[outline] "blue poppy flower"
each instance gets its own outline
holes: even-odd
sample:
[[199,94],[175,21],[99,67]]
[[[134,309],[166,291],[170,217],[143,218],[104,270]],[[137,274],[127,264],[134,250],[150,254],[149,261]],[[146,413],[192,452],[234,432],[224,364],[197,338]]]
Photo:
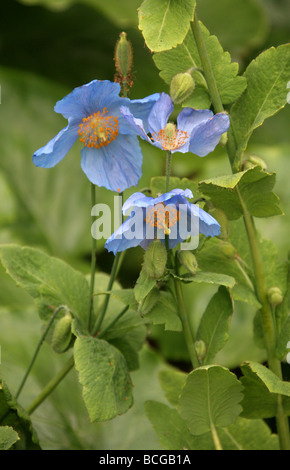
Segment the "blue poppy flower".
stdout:
[[156,102],[160,95],[156,93],[140,100],[132,100],[120,97],[120,84],[115,82],[94,80],[89,83],[76,88],[68,95],[56,103],[54,110],[64,116],[68,121],[68,125],[63,129],[48,143],[33,154],[33,163],[39,167],[49,168],[53,167],[60,162],[78,138],[84,145],[81,151],[81,166],[90,181],[99,186],[103,186],[109,190],[121,192],[127,188],[137,185],[142,173],[142,154],[135,131],[124,117],[120,111],[120,107],[124,105],[147,126],[147,119],[152,106]]
[[183,190],[179,189],[175,189],[156,198],[145,196],[143,193],[137,192],[130,196],[123,206],[123,213],[126,214],[132,208],[130,215],[125,221],[111,236],[106,242],[105,246],[108,251],[112,251],[116,255],[118,251],[123,251],[129,248],[139,246],[146,249],[153,240],[158,238],[165,244],[165,236],[168,236],[169,248],[173,248],[179,243],[184,241],[190,236],[197,236],[201,233],[207,236],[218,236],[220,233],[220,226],[214,218],[196,205],[191,203],[186,199],[194,197],[189,189]]
[[[177,125],[167,122],[174,108],[173,103],[169,95],[165,93],[161,93],[160,97],[153,106],[148,117],[148,126],[131,110],[125,106],[121,106],[121,112],[139,136],[153,145],[164,150],[183,153],[190,152],[202,157],[213,151],[219,142],[221,135],[227,131],[229,127],[229,116],[225,113],[218,113],[215,116],[211,110],[199,110],[191,108],[184,108],[179,114],[177,118]],[[147,126],[149,131],[150,135],[148,135]]]

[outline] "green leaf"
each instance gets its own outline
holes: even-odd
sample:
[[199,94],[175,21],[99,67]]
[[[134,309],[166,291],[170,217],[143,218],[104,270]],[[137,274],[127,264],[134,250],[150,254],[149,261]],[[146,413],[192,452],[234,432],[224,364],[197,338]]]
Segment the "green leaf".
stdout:
[[[231,57],[229,53],[224,51],[216,36],[211,35],[204,25],[200,23],[204,39],[212,69],[221,99],[224,104],[228,104],[234,102],[246,88],[246,78],[238,75],[239,64],[231,61]],[[153,57],[155,64],[160,71],[160,75],[168,85],[174,76],[179,73],[185,72],[193,68],[201,69],[202,67],[197,47],[191,29],[182,43],[175,48],[168,51],[155,53]],[[190,107],[209,108],[211,103],[206,82],[201,72],[193,69],[192,74],[196,84],[195,89],[190,97],[183,104],[183,106]]]
[[[16,435],[17,432],[18,438],[14,442],[14,450],[39,450],[41,449],[39,445],[37,436],[32,426],[31,420],[25,410],[19,405],[11,394],[6,384],[0,379],[0,420],[2,426],[9,426],[13,428]],[[13,439],[16,437],[15,434]]]
[[271,430],[263,420],[259,419],[252,420],[244,419],[239,417],[235,423],[226,428],[220,428],[218,431],[219,436],[223,450],[279,450],[280,448],[277,434],[271,434]]
[[233,106],[230,113],[231,117],[231,123],[237,147],[237,155],[246,150],[248,142],[254,130],[263,124],[264,120],[268,118],[276,113],[285,106],[287,97],[286,85],[290,75],[290,45],[286,44],[275,48],[273,47],[263,52],[249,64],[244,74],[247,80],[248,85],[246,91]]
[[269,392],[277,394],[284,395],[290,398],[290,382],[286,382],[279,379],[271,370],[264,366],[254,361],[245,362],[248,366],[258,377],[265,385]]
[[164,244],[159,240],[154,240],[149,246],[146,250],[144,254],[144,261],[143,268],[147,275],[153,279],[157,279],[161,278],[164,273],[166,267],[167,259],[167,252]]
[[150,320],[154,325],[164,324],[165,330],[178,331],[182,331],[182,325],[180,319],[178,315],[178,308],[175,301],[172,296],[170,292],[160,291],[160,299],[155,305],[151,311],[147,314],[145,318]]
[[278,337],[276,347],[276,354],[279,359],[282,360],[290,348],[290,315],[289,315],[282,326],[281,331]]
[[[243,364],[241,368],[243,375],[240,380],[244,388],[243,392],[244,396],[243,400],[241,403],[243,409],[241,416],[252,419],[261,418],[270,418],[276,416],[277,412],[278,397],[278,393],[271,393],[266,385],[263,381],[250,366],[249,364]],[[283,408],[286,414],[290,414],[290,399],[286,396],[282,396]]]
[[[185,190],[185,189],[189,189],[192,191],[194,199],[200,198],[201,194],[199,191],[197,183],[187,178],[170,177],[169,182],[169,186],[168,190],[170,191],[177,188]],[[159,193],[162,194],[165,192],[166,184],[166,177],[160,176],[155,177],[151,178],[150,185],[153,197],[157,197]]]
[[120,352],[106,341],[89,337],[78,337],[75,342],[74,349],[75,364],[79,375],[79,380],[82,386],[82,393],[91,421],[106,421],[112,419],[116,416],[125,412],[133,405],[132,388],[132,384],[125,359]]
[[177,407],[182,390],[183,387],[186,381],[187,375],[183,372],[177,370],[171,369],[173,370],[162,370],[159,374],[159,378],[162,388],[169,403],[175,407]]
[[216,355],[223,347],[229,336],[230,319],[233,312],[233,305],[231,297],[227,289],[223,287],[220,287],[217,293],[211,299],[203,315],[197,332],[196,339],[204,341],[206,348],[206,352],[202,360],[203,365],[213,363]]
[[13,428],[9,426],[0,426],[0,450],[7,450],[11,448],[13,444],[15,444],[19,439],[17,432],[15,432]]
[[214,427],[225,427],[235,422],[242,409],[239,403],[243,396],[241,392],[242,386],[234,375],[227,368],[214,365],[200,367],[189,374],[181,395],[178,409],[181,416],[184,420],[192,434],[197,435],[208,432]]
[[243,213],[241,202],[239,195],[240,194],[244,204],[252,216],[258,217],[268,217],[283,214],[278,205],[279,199],[272,191],[276,177],[275,173],[270,173],[263,170],[258,165],[247,170],[236,173],[232,175],[220,176],[200,182],[199,189],[205,196],[210,198],[213,204],[224,211],[229,220],[238,219]]
[[192,278],[192,282],[214,284],[218,285],[222,285],[230,288],[234,287],[235,283],[235,279],[231,276],[229,276],[225,274],[216,273],[212,272],[198,271]]
[[196,4],[195,0],[183,0],[178,2],[170,0],[159,0],[157,4],[155,0],[144,0],[138,10],[139,24],[139,29],[141,30],[148,48],[153,51],[160,51],[170,49],[178,44],[182,42],[187,33],[194,14],[195,4]]
[[15,245],[2,245],[0,248],[0,255],[1,261],[7,272],[14,280],[18,285],[24,289],[34,298],[40,309],[40,315],[42,319],[46,320],[50,317],[53,310],[61,305],[66,305],[73,315],[77,318],[84,324],[86,321],[89,304],[89,288],[87,280],[83,275],[61,260],[50,256],[39,250],[28,247],[22,247]]
[[155,286],[156,284],[156,279],[152,278],[153,277],[148,276],[144,269],[141,269],[140,273],[135,286],[134,291],[135,297],[138,302],[141,302],[149,293]]
[[153,401],[147,401],[145,404],[145,411],[147,416],[151,423],[160,443],[165,450],[209,450],[214,449],[213,443],[210,435],[206,434],[202,436],[193,436],[190,432],[185,422],[181,417],[176,410],[169,407],[165,404]]

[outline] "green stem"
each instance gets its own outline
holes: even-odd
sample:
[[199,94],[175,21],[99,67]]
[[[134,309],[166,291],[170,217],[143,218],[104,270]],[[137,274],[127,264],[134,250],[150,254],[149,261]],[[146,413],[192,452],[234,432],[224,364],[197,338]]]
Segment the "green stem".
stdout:
[[[92,319],[94,311],[94,286],[95,282],[96,260],[96,240],[92,235],[91,256],[91,265],[90,288],[90,300],[88,316],[88,331],[92,330],[91,329]],[[91,185],[91,208],[93,208],[96,203],[96,193],[95,186],[92,182]],[[94,221],[94,217],[92,215],[92,221]]]
[[[252,258],[255,277],[255,287],[257,297],[262,306],[261,310],[261,314],[265,345],[267,353],[269,368],[282,380],[281,362],[275,357],[275,347],[276,341],[274,324],[270,306],[267,298],[265,282],[260,249],[255,228],[254,223],[245,205],[241,196],[238,192],[243,211],[243,216],[246,229]],[[222,102],[220,98],[211,64],[198,20],[196,15],[192,26],[192,30],[194,35],[206,80],[213,105],[216,112],[224,112]],[[282,397],[278,395],[278,406],[276,419],[281,449],[286,450],[290,450],[290,438],[288,417],[285,415],[282,404]],[[237,159],[237,150],[234,136],[230,128],[228,135],[227,151],[232,170],[234,172],[238,171],[240,166],[240,159]]]
[[172,154],[169,150],[167,153],[166,164],[166,177],[165,192],[167,192],[169,191],[170,183],[171,165],[172,159]]
[[[101,311],[98,317],[92,333],[94,335],[95,335],[99,332],[104,318],[106,313],[110,298],[111,293],[109,293],[105,295],[105,297]],[[116,256],[115,256],[110,276],[109,282],[107,287],[107,291],[111,291],[114,282],[117,276],[117,274],[119,267],[119,262],[121,258],[122,253],[121,252],[117,252]]]
[[223,450],[222,445],[221,445],[219,437],[215,426],[212,423],[211,428],[211,432],[213,440],[215,447],[216,450]]
[[16,393],[15,396],[16,400],[18,398],[24,386],[33,366],[35,362],[41,347],[47,335],[49,330],[53,323],[57,315],[62,309],[66,309],[66,307],[62,305],[56,309],[55,310],[52,315],[38,343],[33,356],[30,362],[26,372]]
[[48,397],[67,374],[70,371],[74,364],[74,359],[72,356],[67,362],[63,368],[59,372],[47,385],[43,390],[38,396],[30,405],[26,410],[29,415],[31,415],[40,404]]
[[100,338],[104,337],[105,333],[115,325],[124,314],[128,311],[129,307],[129,305],[127,305],[112,321],[104,330],[102,330],[98,336],[98,338]]

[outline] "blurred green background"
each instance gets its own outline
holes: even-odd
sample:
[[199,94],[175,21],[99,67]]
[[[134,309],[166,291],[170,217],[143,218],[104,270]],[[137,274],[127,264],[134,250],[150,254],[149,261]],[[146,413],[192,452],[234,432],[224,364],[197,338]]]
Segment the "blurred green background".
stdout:
[[[94,79],[114,79],[114,47],[121,31],[126,31],[133,47],[135,83],[130,94],[131,99],[169,90],[160,77],[138,27],[137,9],[141,0],[21,0],[9,0],[1,4],[0,29],[0,79],[1,91],[0,126],[0,243],[14,243],[38,247],[53,255],[64,259],[85,273],[89,272],[90,252],[90,185],[80,168],[80,144],[76,144],[60,164],[49,170],[33,167],[32,154],[66,125],[66,121],[53,111],[54,104],[74,88]],[[127,414],[108,423],[91,425],[81,398],[76,378],[72,372],[48,400],[32,416],[43,449],[156,449],[160,447],[144,413],[143,402],[149,399],[165,401],[158,382],[158,371],[169,363],[187,369],[188,361],[181,334],[165,332],[160,328],[152,328],[148,343],[141,353],[141,368],[132,374],[135,389],[135,405]],[[288,42],[290,38],[290,0],[203,0],[198,3],[199,17],[239,64],[241,74],[250,61],[266,48]],[[13,392],[17,388],[37,343],[41,325],[33,301],[1,271],[0,318],[1,373]],[[289,208],[290,134],[289,129],[290,105],[254,132],[248,151],[264,158],[270,170],[277,172],[276,192],[280,198],[285,216],[256,221],[261,233],[275,242],[281,259],[286,259],[289,242]],[[236,303],[236,311],[232,321],[230,339],[218,358],[220,363],[235,369],[243,359],[264,359],[264,353],[253,344],[252,325],[255,310],[248,304]],[[219,147],[204,159],[191,155],[174,154],[173,175],[199,180],[231,172],[223,148]],[[66,358],[53,355],[45,344],[20,400],[25,407],[59,368]],[[163,175],[165,165],[163,152],[142,142],[144,160],[142,178],[137,189],[149,186],[151,176]],[[187,305],[195,326],[216,288],[190,284],[185,289]],[[118,281],[126,288],[135,284],[142,259],[142,249],[127,251]],[[98,269],[109,273],[113,257],[105,251],[101,240],[98,244]],[[100,187],[97,191],[97,200],[112,205],[114,194]],[[125,192],[126,199],[137,188]]]

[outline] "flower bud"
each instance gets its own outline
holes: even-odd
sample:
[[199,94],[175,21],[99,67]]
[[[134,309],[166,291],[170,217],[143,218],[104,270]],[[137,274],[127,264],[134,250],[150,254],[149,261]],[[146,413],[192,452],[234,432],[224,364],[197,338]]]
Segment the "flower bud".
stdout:
[[178,252],[178,259],[181,265],[185,267],[186,270],[193,275],[196,274],[198,268],[198,264],[195,256],[191,251],[187,250],[181,250],[179,251]]
[[127,35],[124,31],[120,35],[119,39],[116,44],[115,51],[115,55],[114,59],[117,72],[124,78],[126,78],[130,71],[132,66],[133,59],[133,55],[131,43],[127,39]]
[[268,170],[266,169],[268,168],[266,162],[260,157],[253,155],[251,155],[243,164],[244,171],[258,165],[259,166],[264,170]]
[[267,294],[270,304],[274,307],[282,303],[283,301],[283,295],[281,289],[278,287],[272,287],[268,290]]
[[204,357],[206,353],[206,345],[204,341],[202,340],[196,340],[194,344],[195,349],[197,354],[198,360],[201,361]]
[[195,86],[195,82],[193,78],[190,73],[186,72],[184,73],[179,73],[172,78],[170,86],[170,94],[172,101],[176,104],[180,104],[190,97],[190,96],[194,90]]
[[57,321],[53,332],[51,341],[51,345],[54,351],[58,353],[62,353],[66,351],[69,347],[71,342],[72,336],[71,327],[72,317],[70,313],[66,313],[63,317],[58,320]]
[[227,241],[221,241],[220,245],[219,246],[221,253],[227,258],[231,259],[235,259],[237,252],[236,248],[229,242]]
[[221,229],[221,232],[218,238],[223,239],[227,239],[229,235],[229,229],[228,220],[225,214],[221,209],[216,208],[212,208],[208,210],[208,211],[211,216],[215,218],[220,225]]

